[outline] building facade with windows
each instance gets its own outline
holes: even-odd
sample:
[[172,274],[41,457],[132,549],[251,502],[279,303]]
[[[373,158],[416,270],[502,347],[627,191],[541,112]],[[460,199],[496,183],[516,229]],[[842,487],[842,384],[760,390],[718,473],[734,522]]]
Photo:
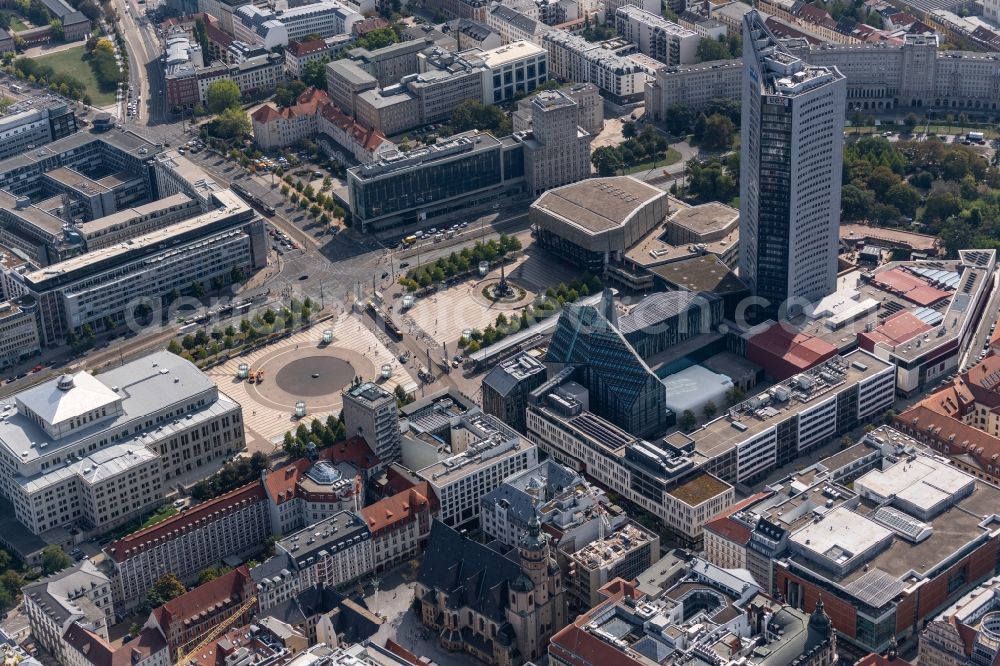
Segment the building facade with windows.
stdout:
[[[508,477],[538,464],[537,448],[501,421],[475,408],[458,417],[457,422],[451,429],[451,445],[447,457],[439,456],[438,460],[417,470],[416,475],[428,483],[438,503],[440,520],[450,527],[460,527],[478,519],[481,509],[480,498],[495,489]],[[411,428],[414,420],[433,416],[429,413],[411,417]]]
[[13,505],[16,519],[36,534],[65,525],[105,530],[130,520],[159,501],[168,482],[213,460],[230,456],[244,448],[241,409],[213,385],[193,364],[167,352],[158,352],[97,376],[84,372],[64,375],[14,395],[0,427],[0,461],[5,471],[2,492]]
[[759,308],[767,313],[786,305],[794,313],[807,304],[835,291],[839,234],[843,126],[846,109],[846,78],[834,67],[811,66],[790,53],[769,30],[758,13],[750,12],[743,18],[744,62],[742,112],[740,192],[740,275],[757,297],[768,301]]
[[698,61],[697,50],[701,37],[694,31],[667,20],[659,12],[651,13],[638,7],[626,5],[618,8],[614,15],[616,28],[619,35],[637,46],[640,52],[669,66],[690,64]]
[[141,605],[146,593],[161,576],[171,572],[183,581],[193,581],[200,571],[230,555],[248,555],[257,551],[272,533],[268,498],[258,480],[214,499],[199,504],[154,525],[112,542],[105,547],[106,561],[112,573],[113,593],[117,610],[123,618]]

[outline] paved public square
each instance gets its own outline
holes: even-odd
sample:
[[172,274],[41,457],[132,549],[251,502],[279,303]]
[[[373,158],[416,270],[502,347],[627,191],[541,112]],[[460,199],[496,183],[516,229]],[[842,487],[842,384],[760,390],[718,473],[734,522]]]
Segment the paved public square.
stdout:
[[[299,421],[294,417],[295,403],[300,400],[306,403],[308,420],[339,414],[342,406],[341,390],[357,376],[364,380],[376,380],[390,392],[399,384],[409,387],[414,385],[413,379],[379,338],[352,313],[342,313],[334,318],[318,323],[279,342],[231,359],[206,372],[223,392],[242,405],[248,450],[269,453],[280,443],[286,431],[294,429]],[[245,362],[253,372],[264,371],[263,384],[251,384],[238,378],[238,368]],[[333,330],[333,341],[327,345],[321,341],[325,329]],[[391,376],[383,381],[379,375],[384,363],[391,367]]]
[[418,300],[404,315],[403,320],[411,333],[415,326],[439,344],[445,343],[450,351],[455,349],[463,329],[482,329],[494,323],[498,315],[504,313],[507,317],[520,316],[520,312],[539,293],[543,293],[549,287],[573,280],[579,274],[573,268],[538,249],[529,246],[525,253],[503,269],[510,283],[525,290],[525,298],[513,303],[493,303],[483,296],[482,288],[500,279],[500,267],[493,270],[483,278],[470,278]]

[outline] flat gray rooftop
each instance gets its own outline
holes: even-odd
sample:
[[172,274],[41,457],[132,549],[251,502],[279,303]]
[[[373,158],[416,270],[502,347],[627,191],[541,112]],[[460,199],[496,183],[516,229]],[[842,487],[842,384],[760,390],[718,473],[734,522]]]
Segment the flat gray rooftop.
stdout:
[[667,196],[665,192],[631,177],[612,177],[608,178],[592,178],[551,190],[545,193],[534,203],[534,207],[559,217],[593,234],[620,227],[636,212],[649,202]]

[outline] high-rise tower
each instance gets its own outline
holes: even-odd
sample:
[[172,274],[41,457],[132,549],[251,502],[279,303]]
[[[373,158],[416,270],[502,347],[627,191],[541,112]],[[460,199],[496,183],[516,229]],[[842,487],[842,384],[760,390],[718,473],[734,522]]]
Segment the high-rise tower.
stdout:
[[749,284],[754,294],[770,302],[761,310],[772,316],[785,304],[793,314],[805,304],[835,291],[841,192],[843,135],[846,98],[846,78],[834,67],[811,66],[788,52],[768,29],[756,10],[743,17],[743,73],[740,181],[740,277]]

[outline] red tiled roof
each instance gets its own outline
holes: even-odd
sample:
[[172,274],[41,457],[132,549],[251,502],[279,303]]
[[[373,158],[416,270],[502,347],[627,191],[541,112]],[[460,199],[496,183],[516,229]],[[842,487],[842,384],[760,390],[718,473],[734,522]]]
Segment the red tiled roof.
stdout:
[[391,639],[387,639],[385,646],[386,650],[387,650],[396,656],[407,661],[412,666],[422,666],[424,663],[419,656],[402,646]]
[[929,306],[948,297],[950,293],[931,286],[924,280],[911,273],[900,268],[894,268],[874,275],[873,283],[886,290],[899,295],[919,305]]
[[374,129],[369,130],[358,123],[352,118],[341,112],[335,104],[327,104],[321,111],[323,117],[352,136],[357,144],[364,146],[366,150],[370,152],[386,141],[386,137],[381,131]]
[[[604,609],[612,606],[625,597],[625,593],[636,594],[632,586],[620,586],[608,599],[580,616],[573,622],[556,633],[550,641],[550,652],[562,663],[566,663],[572,666],[591,666],[598,664],[620,666],[642,666],[643,662],[639,661],[605,641],[588,632],[584,628],[594,616]],[[613,585],[616,581],[611,581],[606,587]]]
[[859,346],[868,351],[873,351],[877,342],[893,347],[908,341],[931,329],[932,327],[908,311],[901,311],[888,318],[873,331],[868,332],[864,331],[858,333]]
[[363,36],[369,32],[389,26],[389,22],[383,18],[379,17],[370,17],[354,23],[352,27],[352,33],[357,36]]
[[[267,494],[277,505],[299,496],[299,483],[312,464],[310,460],[302,458],[268,473],[264,480]],[[369,469],[378,464],[378,459],[372,452],[363,438],[356,436],[316,452],[319,460],[349,463],[361,470]]]
[[69,645],[85,656],[89,663],[95,666],[129,666],[139,660],[144,659],[167,647],[166,643],[158,630],[148,627],[143,629],[135,638],[116,649],[100,636],[73,622],[63,635],[63,640]]
[[772,491],[764,491],[755,494],[729,507],[715,516],[704,524],[704,529],[709,530],[732,542],[744,545],[749,541],[751,534],[750,530],[732,518],[735,513],[771,495]]
[[[920,403],[897,416],[896,421],[905,430],[920,438],[926,438],[936,445],[935,448],[950,456],[969,456],[985,473],[988,464],[997,467],[1000,462],[1000,439],[952,417],[936,412]],[[946,445],[948,450],[944,451]]]
[[213,580],[199,586],[153,610],[152,615],[165,634],[169,636],[169,627],[174,622],[184,622],[207,612],[222,611],[221,605],[228,609],[237,607],[246,598],[253,585],[246,564],[241,566]]
[[217,520],[222,516],[238,509],[247,503],[267,500],[261,481],[255,481],[212,500],[206,501],[143,530],[138,531],[108,545],[105,550],[116,562],[124,562],[127,558],[137,555],[160,539],[175,539],[175,533],[186,531]]
[[299,41],[289,41],[285,50],[296,57],[300,57],[328,49],[326,42],[320,38],[319,40]]
[[360,514],[367,523],[371,532],[374,533],[398,523],[412,519],[418,513],[431,507],[432,491],[427,481],[423,481],[413,488],[381,500],[362,509]]

